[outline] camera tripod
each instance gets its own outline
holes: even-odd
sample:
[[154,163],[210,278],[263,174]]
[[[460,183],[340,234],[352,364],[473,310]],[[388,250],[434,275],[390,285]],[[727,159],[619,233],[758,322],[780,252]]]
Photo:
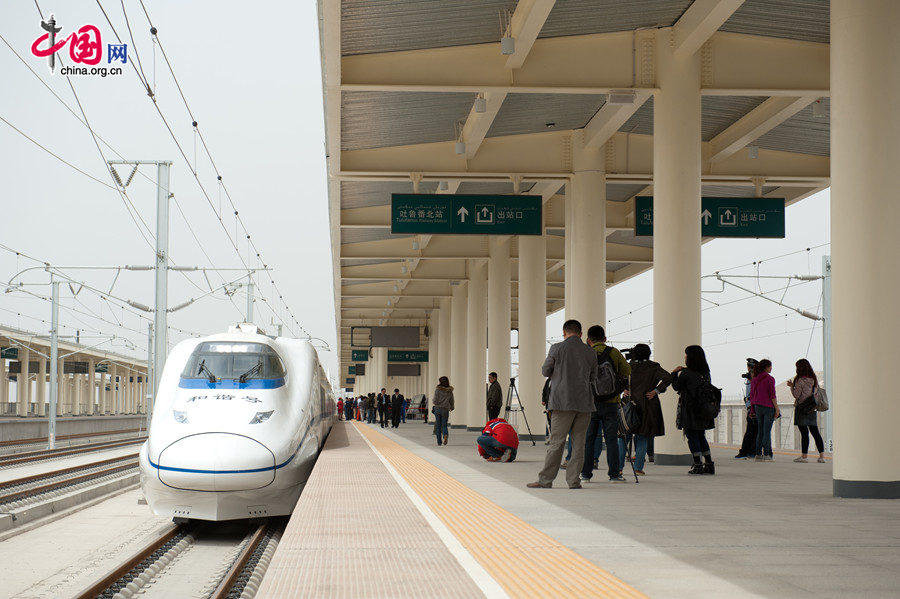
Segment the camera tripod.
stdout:
[[521,412],[533,446],[537,446],[535,440],[526,416],[524,407],[521,402],[515,383],[515,378],[511,376],[506,400],[504,416],[507,421],[509,420],[509,415],[511,411],[511,401],[514,393]]

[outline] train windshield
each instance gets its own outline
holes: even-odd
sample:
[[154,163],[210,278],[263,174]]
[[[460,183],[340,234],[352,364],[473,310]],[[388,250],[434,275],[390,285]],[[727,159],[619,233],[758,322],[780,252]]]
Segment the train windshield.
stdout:
[[285,368],[278,354],[268,345],[257,343],[225,342],[203,342],[195,349],[181,375],[182,379],[208,379],[212,377],[219,379],[236,379],[242,382],[257,379],[279,379],[285,377]]

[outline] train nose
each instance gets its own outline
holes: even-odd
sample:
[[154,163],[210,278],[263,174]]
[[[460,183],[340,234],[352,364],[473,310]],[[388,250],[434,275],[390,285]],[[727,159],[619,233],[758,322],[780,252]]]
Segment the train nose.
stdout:
[[167,486],[186,490],[209,491],[236,491],[258,489],[274,482],[276,464],[274,454],[262,444],[246,436],[228,433],[201,433],[182,438],[167,446],[160,454],[157,467],[160,481]]

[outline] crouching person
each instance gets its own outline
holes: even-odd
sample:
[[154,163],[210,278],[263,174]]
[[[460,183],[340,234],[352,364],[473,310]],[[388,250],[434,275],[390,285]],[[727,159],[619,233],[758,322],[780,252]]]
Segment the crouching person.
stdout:
[[488,461],[495,462],[511,462],[516,458],[519,441],[518,436],[514,428],[505,420],[501,418],[495,418],[486,424],[481,435],[477,440],[479,454]]

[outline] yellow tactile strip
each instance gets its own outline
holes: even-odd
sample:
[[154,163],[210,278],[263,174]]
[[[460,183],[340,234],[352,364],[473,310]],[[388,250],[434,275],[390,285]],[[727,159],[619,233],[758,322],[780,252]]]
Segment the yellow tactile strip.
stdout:
[[460,542],[511,597],[646,597],[635,589],[458,481],[430,463],[368,426],[354,423],[357,428],[389,462]]

